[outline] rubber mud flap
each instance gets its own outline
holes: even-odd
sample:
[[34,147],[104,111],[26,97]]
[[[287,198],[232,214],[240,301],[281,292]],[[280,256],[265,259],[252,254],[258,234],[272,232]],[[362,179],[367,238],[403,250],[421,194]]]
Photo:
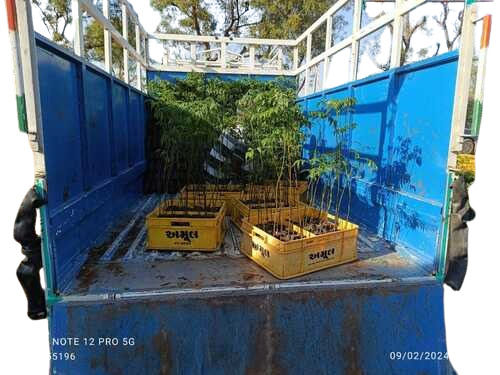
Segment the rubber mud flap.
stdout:
[[30,319],[35,320],[43,319],[47,317],[44,289],[41,286],[39,272],[42,267],[41,238],[37,235],[35,227],[37,214],[36,209],[44,205],[46,202],[38,196],[34,187],[27,193],[18,211],[14,226],[14,238],[22,247],[22,252],[26,258],[21,262],[17,270],[17,277],[26,295],[28,302],[28,315]]
[[459,176],[455,180],[452,185],[453,190],[450,219],[450,228],[446,262],[445,279],[445,283],[455,290],[460,290],[466,275],[468,260],[468,229],[467,222],[473,220],[475,216],[475,211],[470,207],[467,185],[463,176]]

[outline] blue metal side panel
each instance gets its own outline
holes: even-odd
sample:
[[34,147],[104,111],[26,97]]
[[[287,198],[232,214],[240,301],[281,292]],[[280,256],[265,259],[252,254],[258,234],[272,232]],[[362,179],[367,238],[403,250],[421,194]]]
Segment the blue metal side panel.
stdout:
[[116,172],[118,173],[122,172],[128,168],[128,117],[128,88],[125,86],[118,83],[113,83],[113,127],[115,142],[115,146],[114,155]]
[[75,64],[51,52],[39,47],[37,51],[40,78],[41,103],[41,108],[51,108],[51,111],[43,111],[44,131],[49,134],[58,134],[58,136],[45,136],[45,161],[48,179],[58,181],[48,192],[48,207],[52,210],[83,192],[82,159],[82,142],[80,128],[73,125],[81,123],[80,104],[79,72]]
[[[355,221],[363,224],[388,240],[404,245],[419,254],[429,267],[433,267],[439,246],[439,239],[446,188],[446,174],[458,54],[453,52],[393,70],[300,99],[299,102],[306,112],[318,110],[322,100],[352,96],[356,98],[357,104],[351,121],[358,125],[349,139],[351,147],[362,155],[375,161],[378,167],[376,171],[366,168],[360,171],[353,182],[350,215]],[[328,125],[315,120],[304,151],[308,157],[315,148],[322,150],[335,147],[332,137],[328,132]]]
[[87,183],[88,188],[99,185],[111,176],[110,122],[110,111],[108,99],[110,94],[108,91],[108,77],[90,69],[87,69],[84,81],[85,92],[90,93],[85,96],[85,110],[86,115],[85,130],[87,141],[88,170]]
[[85,63],[80,59],[42,37],[37,35],[37,55],[38,61],[43,130],[44,149],[48,195],[48,221],[45,225],[50,239],[49,248],[53,266],[53,290],[60,291],[73,276],[86,257],[85,251],[97,242],[108,226],[112,225],[127,208],[140,198],[145,161],[144,153],[145,133],[144,99],[141,93],[120,83],[106,73]]
[[[67,347],[51,343],[52,353],[75,353],[75,361],[52,361],[50,373],[57,374],[265,374],[382,374],[448,374],[450,367],[448,360],[393,360],[391,352],[419,353],[438,352],[444,357],[446,352],[443,305],[443,288],[437,282],[406,285],[392,283],[388,285],[355,286],[350,288],[325,287],[284,292],[266,292],[262,294],[234,294],[166,297],[152,296],[137,299],[102,302],[58,303],[52,307],[50,324],[52,340],[60,338],[80,338],[80,345]],[[120,344],[109,346],[98,343],[98,337],[118,338]],[[135,346],[123,345],[123,338],[134,338]],[[85,345],[83,338],[95,338],[94,346]]]
[[[240,74],[229,74],[209,73],[205,73],[206,77],[211,78],[218,78],[222,80],[229,80],[252,79],[257,80],[268,81],[273,80],[282,76],[272,75],[262,75]],[[147,75],[149,81],[157,79],[162,80],[166,80],[172,82],[178,79],[184,79],[188,73],[180,72],[154,71],[148,71]]]
[[[141,157],[141,147],[140,142],[137,141],[142,134],[137,127],[131,126],[129,128],[129,166],[133,165],[139,161]],[[139,123],[142,119],[140,111],[144,111],[143,106],[141,102],[141,96],[135,92],[130,93],[129,109],[130,124]]]

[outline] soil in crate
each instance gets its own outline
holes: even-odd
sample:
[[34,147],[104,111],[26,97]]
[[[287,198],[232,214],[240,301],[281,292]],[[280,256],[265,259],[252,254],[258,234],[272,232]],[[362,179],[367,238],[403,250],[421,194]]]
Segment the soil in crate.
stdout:
[[265,222],[267,223],[258,224],[257,227],[262,230],[283,242],[285,242],[302,239],[304,236],[294,230],[292,225],[283,224],[279,224],[275,222]]
[[302,219],[302,223],[295,222],[294,220],[294,224],[301,226],[306,230],[316,235],[318,235],[336,232],[338,227],[333,222],[315,217],[306,216]]

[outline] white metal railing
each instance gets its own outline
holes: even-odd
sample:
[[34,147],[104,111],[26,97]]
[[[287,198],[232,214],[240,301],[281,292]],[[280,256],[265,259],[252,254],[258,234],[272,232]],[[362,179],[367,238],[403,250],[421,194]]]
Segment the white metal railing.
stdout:
[[[190,59],[181,59],[170,56],[167,52],[161,64],[153,64],[153,68],[160,70],[177,71],[185,72],[210,68],[214,72],[223,73],[234,72],[236,68],[239,73],[289,75],[295,75],[291,63],[292,58],[288,57],[290,68],[285,69],[286,61],[286,55],[283,49],[294,48],[297,43],[293,40],[218,37],[214,36],[203,36],[155,33],[149,36],[163,42],[188,43],[190,47]],[[257,54],[257,49],[264,46],[272,48],[264,59]],[[238,51],[233,51],[228,47],[232,45],[238,45]],[[207,44],[210,48],[206,48]]]
[[[328,66],[329,59],[337,53],[350,46],[351,50],[351,61],[348,81],[356,79],[359,65],[359,48],[360,40],[382,28],[392,22],[393,24],[392,41],[390,57],[390,67],[392,68],[400,66],[403,37],[403,16],[424,3],[428,2],[428,0],[394,0],[394,11],[382,15],[361,28],[361,19],[363,0],[354,0],[353,19],[353,27],[352,34],[339,42],[332,45],[332,17],[352,0],[339,0],[321,17],[312,25],[297,39],[297,44],[307,40],[305,63],[294,71],[297,76],[305,72],[305,95],[310,94],[310,90],[311,86],[310,81],[313,76],[311,74],[311,69],[321,63],[323,64],[323,82],[325,82],[328,74]],[[313,33],[320,28],[326,23],[326,28],[325,47],[323,52],[313,58],[311,57],[312,41]]]
[[[90,0],[72,0],[73,19],[75,24],[74,51],[79,56],[84,56],[83,21],[82,14],[84,10],[104,28],[104,66],[107,73],[112,73],[112,39],[123,49],[123,80],[129,84],[129,65],[132,60],[136,62],[137,89],[143,90],[142,75],[148,69],[167,71],[188,72],[193,71],[223,73],[262,74],[297,76],[303,83],[303,90],[298,95],[307,95],[319,89],[325,89],[331,72],[330,61],[342,51],[349,49],[350,56],[349,71],[345,78],[345,82],[357,79],[360,62],[360,43],[362,39],[391,24],[392,43],[390,50],[389,68],[399,67],[401,60],[404,22],[403,17],[419,6],[427,2],[461,2],[457,0],[393,0],[394,6],[391,11],[379,15],[362,27],[362,17],[365,0],[337,0],[334,5],[295,40],[275,39],[240,38],[157,33],[149,34],[144,30],[135,11],[127,0],[117,0],[121,4],[122,20],[122,30],[118,31],[110,21],[110,0],[104,0],[102,13]],[[349,5],[349,16],[352,26],[348,36],[338,41],[334,33],[335,17],[344,11]],[[161,62],[152,62],[149,56],[149,41],[153,39],[163,44],[164,54]],[[128,41],[129,19],[134,23],[136,45],[132,46]],[[325,43],[320,50],[316,44],[313,53],[313,40],[319,31]],[[181,56],[174,54],[174,48],[169,47],[167,43],[171,43],[182,51]],[[381,0],[381,4],[391,1]]]
[[[391,24],[392,37],[388,68],[394,68],[400,66],[402,58],[403,32],[404,25],[403,18],[410,12],[421,5],[429,2],[464,3],[460,0],[392,0],[394,5],[392,10],[381,14],[362,27],[362,17],[365,0],[337,0],[334,5],[295,40],[278,40],[243,38],[233,38],[155,33],[149,37],[165,42],[188,43],[191,51],[190,58],[175,58],[167,53],[161,64],[156,64],[152,67],[158,70],[187,72],[192,71],[235,72],[257,74],[273,74],[295,76],[302,78],[304,90],[298,95],[306,95],[314,92],[316,88],[326,88],[327,78],[331,72],[329,61],[340,52],[350,48],[350,57],[349,72],[344,81],[357,80],[360,63],[360,44],[361,40]],[[335,17],[343,12],[349,4],[352,8],[348,17],[352,17],[352,30],[349,30],[349,35],[340,40],[333,40],[334,24]],[[263,46],[274,46],[273,53],[268,54],[265,61],[256,62],[255,49]],[[313,33],[323,32],[324,48],[313,57],[313,38],[318,36]],[[239,44],[243,53],[228,50],[228,44]],[[196,46],[203,43],[207,44],[211,47],[203,51]],[[390,0],[382,0],[377,3],[390,3]],[[284,53],[285,49],[291,49],[291,54]]]
[[[149,67],[148,60],[148,35],[141,24],[138,16],[128,1],[124,0],[117,0],[121,3],[122,19],[122,30],[118,31],[113,25],[110,20],[110,0],[102,0],[103,8],[102,12],[89,0],[72,0],[72,12],[73,16],[75,33],[73,47],[76,55],[80,56],[84,55],[83,17],[82,16],[84,11],[94,18],[104,29],[104,61],[105,70],[112,75],[113,64],[112,57],[112,39],[123,49],[124,82],[129,83],[129,62],[132,58],[136,63],[136,85],[137,89],[143,91],[142,77]],[[135,27],[135,36],[136,46],[132,46],[128,41],[129,19],[129,15]]]

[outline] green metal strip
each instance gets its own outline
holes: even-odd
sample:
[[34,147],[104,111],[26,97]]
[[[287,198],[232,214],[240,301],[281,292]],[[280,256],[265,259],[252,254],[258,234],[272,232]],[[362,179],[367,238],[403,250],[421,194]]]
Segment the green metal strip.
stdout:
[[19,129],[21,132],[28,133],[28,126],[27,121],[26,106],[25,97],[23,96],[16,96],[16,100],[18,117],[18,123]]
[[451,188],[453,181],[453,173],[449,171],[448,175],[446,199],[444,210],[444,220],[442,232],[441,243],[440,256],[438,272],[436,277],[440,282],[444,282],[447,250],[448,243],[449,229],[449,224],[451,204],[452,194]]
[[[46,205],[43,205],[40,209],[40,219],[41,229],[43,262],[46,285],[46,301],[48,310],[50,316],[50,306],[51,306],[61,300],[61,297],[57,296],[54,291],[52,264],[50,253],[50,241],[49,241],[47,225],[48,221],[48,215]],[[43,179],[38,179],[35,184],[35,190],[40,197],[46,199],[45,183]]]
[[479,135],[480,128],[481,122],[482,117],[483,105],[482,101],[478,100],[475,100],[474,103],[473,110],[472,127],[471,129],[472,135],[477,136]]

